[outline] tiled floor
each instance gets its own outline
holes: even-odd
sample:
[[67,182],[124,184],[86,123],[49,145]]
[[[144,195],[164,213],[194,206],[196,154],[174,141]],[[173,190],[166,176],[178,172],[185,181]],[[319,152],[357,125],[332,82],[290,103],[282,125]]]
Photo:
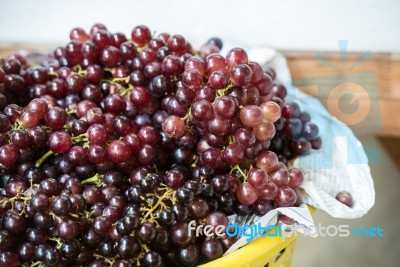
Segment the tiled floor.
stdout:
[[376,195],[375,206],[363,218],[352,220],[336,219],[321,211],[317,211],[314,216],[315,223],[324,225],[335,224],[348,224],[350,229],[361,227],[375,227],[379,226],[383,228],[383,237],[362,237],[352,236],[344,238],[342,237],[319,237],[315,238],[305,237],[298,238],[295,252],[292,267],[389,267],[400,267],[400,169],[389,156],[381,144],[376,138],[370,137],[364,137],[360,139],[364,145],[375,147],[381,151],[382,159],[379,164],[371,165],[371,170],[375,185]]

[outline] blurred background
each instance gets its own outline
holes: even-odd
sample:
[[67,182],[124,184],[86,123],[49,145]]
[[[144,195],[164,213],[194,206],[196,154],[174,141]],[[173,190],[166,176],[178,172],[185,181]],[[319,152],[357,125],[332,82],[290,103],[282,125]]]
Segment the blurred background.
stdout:
[[[398,208],[400,183],[400,116],[396,116],[400,102],[400,35],[398,31],[400,24],[400,2],[396,0],[354,0],[318,1],[314,0],[273,2],[262,0],[242,1],[238,0],[222,1],[204,0],[200,1],[168,0],[139,1],[125,0],[112,1],[102,0],[70,1],[30,0],[0,1],[0,55],[21,48],[45,49],[66,43],[71,29],[78,26],[88,30],[95,22],[101,22],[114,32],[123,32],[129,36],[132,28],[139,24],[145,24],[158,33],[167,32],[184,35],[192,44],[201,45],[210,37],[217,36],[228,42],[242,46],[269,46],[277,49],[286,55],[295,84],[312,95],[316,86],[322,76],[329,85],[336,86],[343,75],[358,73],[367,73],[369,77],[354,82],[362,84],[367,93],[367,97],[355,94],[349,104],[356,102],[356,109],[367,109],[374,105],[378,107],[364,124],[353,126],[363,144],[380,151],[380,157],[371,159],[371,168],[376,190],[376,204],[369,213],[360,219],[352,220],[335,219],[323,212],[317,211],[314,217],[317,224],[349,224],[351,228],[381,226],[385,237],[311,238],[298,238],[292,267],[335,266],[400,266],[400,234],[396,228],[400,223],[400,212]],[[326,95],[316,94],[322,101],[326,101]],[[347,40],[346,45],[342,42],[339,50],[338,40]],[[344,114],[333,114],[339,118]],[[373,105],[363,105],[368,102]]]

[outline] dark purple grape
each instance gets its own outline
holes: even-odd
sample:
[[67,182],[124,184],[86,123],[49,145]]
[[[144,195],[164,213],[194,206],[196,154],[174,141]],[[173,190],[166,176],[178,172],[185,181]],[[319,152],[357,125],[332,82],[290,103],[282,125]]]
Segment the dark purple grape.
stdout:
[[194,237],[194,233],[188,231],[190,225],[186,222],[178,222],[174,224],[173,224],[170,229],[170,234],[171,240],[173,244],[179,247],[184,247],[191,243]]
[[223,247],[221,241],[218,239],[210,239],[203,242],[201,248],[201,253],[204,258],[209,261],[215,260],[216,259],[222,257],[223,253]]
[[354,204],[352,196],[349,192],[345,191],[341,191],[336,195],[336,199],[340,202],[349,207],[352,208]]

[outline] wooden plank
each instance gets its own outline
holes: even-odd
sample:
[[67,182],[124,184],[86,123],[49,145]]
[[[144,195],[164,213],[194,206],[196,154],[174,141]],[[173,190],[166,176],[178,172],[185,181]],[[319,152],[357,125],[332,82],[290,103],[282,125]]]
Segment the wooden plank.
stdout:
[[[362,81],[365,88],[373,88],[368,91],[370,101],[379,101],[380,114],[380,118],[377,117],[373,119],[380,119],[382,125],[381,129],[376,129],[371,132],[383,135],[393,135],[400,136],[400,116],[396,116],[400,106],[400,56],[395,54],[385,53],[374,53],[369,59],[354,67],[349,68],[354,64],[362,57],[363,53],[357,53],[353,52],[346,54],[346,61],[344,67],[342,64],[340,54],[336,52],[325,52],[321,53],[335,68],[328,67],[316,58],[317,52],[309,51],[282,51],[288,60],[288,64],[294,81],[301,81],[307,79],[325,77],[318,81],[325,84],[340,82],[339,77],[344,77],[358,73],[366,72],[374,74],[377,89],[373,93],[374,81],[368,79],[369,83],[365,84],[366,79]],[[50,51],[58,45],[44,44],[0,44],[0,56],[5,56],[14,51],[21,50]],[[305,92],[310,93],[316,88],[310,87],[301,87]],[[362,104],[367,99],[362,99],[362,95],[360,95]]]

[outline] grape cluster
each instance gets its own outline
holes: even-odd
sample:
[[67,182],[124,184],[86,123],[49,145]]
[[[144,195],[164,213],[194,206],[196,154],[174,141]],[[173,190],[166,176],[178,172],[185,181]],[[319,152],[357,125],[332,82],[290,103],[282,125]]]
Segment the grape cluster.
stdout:
[[219,38],[212,38],[196,52],[183,36],[161,33],[156,38],[146,26],[135,26],[129,39],[123,33],[111,33],[103,24],[95,24],[88,33],[80,28],[73,29],[70,34],[71,41],[64,47],[58,47],[37,66],[21,55],[13,54],[0,61],[0,191],[0,266],[114,266],[191,266],[219,258],[237,240],[234,236],[215,237],[197,236],[187,227],[193,219],[197,225],[228,226],[228,215],[263,215],[276,207],[298,206],[301,202],[300,187],[304,178],[300,169],[286,167],[287,161],[321,146],[317,126],[311,122],[309,114],[302,112],[296,103],[285,102],[286,88],[278,82],[273,68],[264,69],[257,63],[249,60],[245,50],[235,47],[225,56],[218,54],[223,44]]

